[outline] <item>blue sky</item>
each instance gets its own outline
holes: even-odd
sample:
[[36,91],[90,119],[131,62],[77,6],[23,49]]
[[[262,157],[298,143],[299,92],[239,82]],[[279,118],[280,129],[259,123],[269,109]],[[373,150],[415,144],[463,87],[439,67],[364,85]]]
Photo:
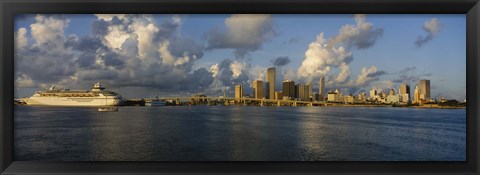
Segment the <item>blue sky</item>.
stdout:
[[[203,93],[211,95],[221,95],[225,89],[232,94],[234,84],[241,84],[248,88],[254,79],[265,79],[264,72],[268,67],[272,67],[275,59],[282,57],[289,61],[284,65],[277,65],[277,83],[286,78],[292,79],[299,83],[314,83],[314,89],[318,89],[318,77],[327,76],[327,90],[338,88],[349,93],[355,93],[373,88],[381,89],[398,88],[401,82],[409,83],[413,92],[414,84],[420,79],[430,79],[432,88],[431,92],[433,97],[443,97],[464,100],[466,88],[466,28],[465,15],[438,14],[420,15],[380,15],[376,14],[358,15],[349,14],[341,15],[232,15],[228,14],[212,15],[183,15],[78,15],[27,15],[17,16],[15,27],[17,44],[16,57],[16,76],[17,96],[28,96],[32,91],[42,89],[54,84],[70,88],[87,88],[95,81],[101,81],[107,86],[128,96],[181,95]],[[31,65],[32,61],[40,65],[54,64],[50,72]],[[325,42],[316,39],[322,32]],[[421,40],[421,46],[415,44],[416,40]],[[317,52],[306,55],[309,50]],[[351,28],[342,32],[342,27]],[[328,63],[319,61],[324,58]]]

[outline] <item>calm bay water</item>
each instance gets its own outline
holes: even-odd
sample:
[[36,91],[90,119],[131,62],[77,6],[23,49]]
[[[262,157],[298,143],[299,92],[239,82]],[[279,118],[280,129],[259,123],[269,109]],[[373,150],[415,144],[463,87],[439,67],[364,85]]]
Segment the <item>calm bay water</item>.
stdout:
[[425,109],[369,107],[281,107],[229,106],[198,106],[120,107],[118,112],[98,112],[96,108],[68,108],[15,106],[15,160],[106,161],[223,161],[227,160],[242,161],[336,161],[340,160],[359,161],[464,161],[466,157],[466,109]]

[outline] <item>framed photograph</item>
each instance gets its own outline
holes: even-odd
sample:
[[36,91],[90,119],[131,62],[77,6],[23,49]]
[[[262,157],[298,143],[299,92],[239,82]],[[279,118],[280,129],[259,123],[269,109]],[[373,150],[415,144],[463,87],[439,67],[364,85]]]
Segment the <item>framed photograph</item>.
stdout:
[[173,173],[186,174],[209,173],[262,173],[327,174],[331,173],[406,174],[431,173],[474,174],[479,172],[478,72],[479,12],[478,1],[460,1],[448,0],[437,2],[415,1],[267,1],[251,2],[215,1],[148,1],[144,2],[122,1],[46,1],[1,1],[0,8],[2,17],[1,50],[1,145],[0,170],[6,174],[24,174]]

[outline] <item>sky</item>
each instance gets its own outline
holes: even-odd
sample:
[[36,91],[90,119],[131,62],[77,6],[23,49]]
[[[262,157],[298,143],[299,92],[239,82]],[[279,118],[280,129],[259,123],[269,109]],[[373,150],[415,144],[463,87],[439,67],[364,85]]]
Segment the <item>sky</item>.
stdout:
[[128,98],[179,96],[189,96],[197,94],[220,96],[225,90],[228,96],[234,95],[234,85],[243,85],[246,94],[251,94],[251,83],[255,80],[265,80],[266,70],[270,67],[276,67],[276,90],[281,91],[281,82],[287,79],[303,84],[313,84],[313,90],[318,91],[320,77],[326,76],[326,90],[340,89],[343,94],[355,94],[373,89],[388,91],[393,87],[397,92],[401,83],[409,84],[412,92],[420,79],[428,79],[431,83],[431,97],[438,98],[456,99],[462,101],[466,99],[466,23],[464,14],[423,14],[419,15],[365,14],[308,15],[278,14],[226,14],[136,15],[114,14],[52,15],[27,14],[15,16],[15,93],[16,98],[31,96],[36,90],[44,90],[53,85],[71,89],[88,89],[96,82],[100,82],[106,87]]

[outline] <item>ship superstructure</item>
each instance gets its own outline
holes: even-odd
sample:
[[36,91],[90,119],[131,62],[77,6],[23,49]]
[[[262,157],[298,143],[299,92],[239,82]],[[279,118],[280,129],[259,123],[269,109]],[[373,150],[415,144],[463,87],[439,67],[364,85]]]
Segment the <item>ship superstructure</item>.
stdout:
[[105,90],[98,81],[94,85],[91,90],[76,90],[62,89],[58,89],[53,85],[49,90],[45,91],[37,91],[32,97],[21,99],[28,105],[36,105],[59,106],[115,106],[119,105],[122,101],[122,96],[112,91]]

